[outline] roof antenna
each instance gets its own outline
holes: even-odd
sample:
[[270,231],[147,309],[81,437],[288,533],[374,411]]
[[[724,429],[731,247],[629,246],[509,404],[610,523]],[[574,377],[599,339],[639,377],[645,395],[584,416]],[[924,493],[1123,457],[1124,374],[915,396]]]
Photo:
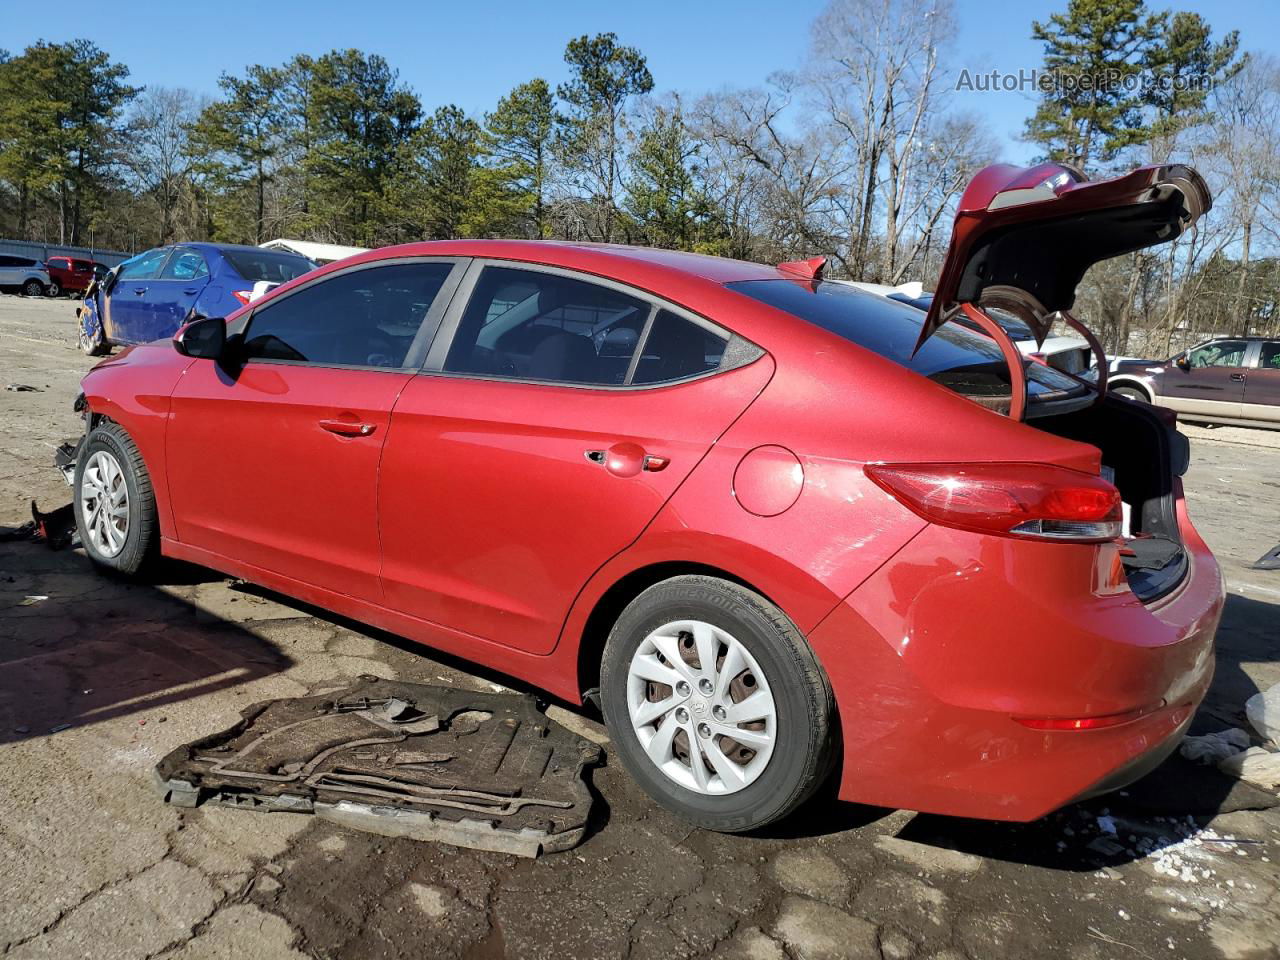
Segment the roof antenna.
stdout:
[[788,274],[797,279],[815,282],[822,282],[828,258],[824,256],[817,256],[806,260],[780,263],[777,268],[781,273]]

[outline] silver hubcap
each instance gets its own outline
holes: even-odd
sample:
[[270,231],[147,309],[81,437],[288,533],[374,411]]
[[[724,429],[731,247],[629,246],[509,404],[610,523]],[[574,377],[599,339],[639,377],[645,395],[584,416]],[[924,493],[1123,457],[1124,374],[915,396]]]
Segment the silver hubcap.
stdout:
[[644,639],[631,660],[628,673],[628,708],[635,735],[653,763],[671,780],[700,794],[717,795],[733,793],[753,783],[768,765],[776,739],[776,706],[766,678],[752,654],[728,632],[704,621],[675,621],[656,630]]
[[98,451],[91,456],[83,472],[80,499],[80,510],[86,532],[95,552],[106,557],[113,557],[123,549],[128,535],[128,489],[121,466],[113,455],[105,451]]

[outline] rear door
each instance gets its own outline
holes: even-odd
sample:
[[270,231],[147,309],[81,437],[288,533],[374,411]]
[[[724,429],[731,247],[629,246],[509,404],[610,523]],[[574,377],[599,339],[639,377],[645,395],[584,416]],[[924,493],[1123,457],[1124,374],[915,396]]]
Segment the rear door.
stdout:
[[1185,370],[1175,363],[1169,363],[1161,378],[1159,403],[1184,413],[1240,418],[1249,373],[1246,364],[1249,341],[1223,338],[1191,349],[1185,356],[1189,367]]
[[457,296],[422,374],[411,378],[395,407],[378,485],[386,604],[421,619],[529,652],[552,650],[572,600],[596,570],[635,539],[720,435],[760,392],[773,367],[757,348],[739,339],[731,350],[729,332],[631,289],[604,280],[548,268],[475,263]]
[[146,332],[148,340],[171,336],[188,318],[196,299],[209,281],[209,268],[204,257],[199,251],[189,247],[178,247],[166,262],[157,279],[150,283],[147,298],[149,328]]
[[1248,370],[1242,414],[1245,418],[1275,423],[1280,421],[1280,341],[1261,341],[1256,367]]
[[152,283],[158,277],[171,248],[159,248],[147,252],[121,268],[114,285],[108,295],[102,298],[105,308],[104,327],[108,339],[118,343],[138,343],[151,339],[145,334],[153,325],[151,321],[152,310],[148,297]]
[[228,328],[233,341],[243,343],[243,366],[231,371],[212,361],[193,362],[174,391],[167,438],[167,467],[178,537],[182,542],[298,582],[369,601],[380,599],[377,501],[378,466],[393,404],[420,365],[448,297],[455,261],[420,260],[366,264],[324,277],[267,302]]

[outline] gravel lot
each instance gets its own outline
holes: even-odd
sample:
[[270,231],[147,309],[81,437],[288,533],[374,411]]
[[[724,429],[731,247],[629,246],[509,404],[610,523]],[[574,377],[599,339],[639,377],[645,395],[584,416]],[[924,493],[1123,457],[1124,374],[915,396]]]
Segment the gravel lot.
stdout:
[[[582,847],[537,861],[359,834],[297,815],[165,807],[151,788],[151,768],[172,747],[232,723],[243,706],[270,697],[303,695],[326,683],[363,674],[488,689],[500,681],[407,642],[330,618],[203,570],[168,570],[159,582],[133,585],[96,576],[81,553],[0,543],[0,952],[7,957],[519,957],[970,958],[1272,958],[1280,956],[1280,813],[1266,796],[1179,760],[1130,791],[1025,826],[995,825],[823,802],[768,836],[730,837],[695,831],[650,803],[615,764],[596,770],[597,817]],[[1280,681],[1280,574],[1247,567],[1280,539],[1280,433],[1190,427],[1194,462],[1187,483],[1193,516],[1223,563],[1230,588],[1214,689],[1196,723],[1200,731],[1241,724],[1246,696]],[[29,383],[40,392],[0,392],[0,527],[24,522],[32,497],[47,509],[69,501],[69,491],[50,465],[54,445],[81,430],[70,404],[89,361],[75,349],[72,303],[0,296],[0,384]],[[554,714],[595,738],[603,732],[593,721],[559,709]],[[1196,805],[1229,812],[1187,818]]]

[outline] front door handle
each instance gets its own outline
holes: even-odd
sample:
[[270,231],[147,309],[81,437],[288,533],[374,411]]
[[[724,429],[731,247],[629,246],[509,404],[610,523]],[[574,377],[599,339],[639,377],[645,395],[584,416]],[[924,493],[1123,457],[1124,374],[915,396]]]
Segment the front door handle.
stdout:
[[353,437],[360,436],[369,436],[377,429],[374,424],[335,419],[326,419],[318,422],[321,428],[336,435]]
[[133,292],[137,296],[143,296],[146,292],[146,288],[134,288]]
[[198,288],[186,288],[182,291],[184,295],[193,295],[199,292]]
[[1235,373],[1229,375],[1231,380],[1237,382],[1244,382],[1246,378],[1246,375],[1242,373]]

